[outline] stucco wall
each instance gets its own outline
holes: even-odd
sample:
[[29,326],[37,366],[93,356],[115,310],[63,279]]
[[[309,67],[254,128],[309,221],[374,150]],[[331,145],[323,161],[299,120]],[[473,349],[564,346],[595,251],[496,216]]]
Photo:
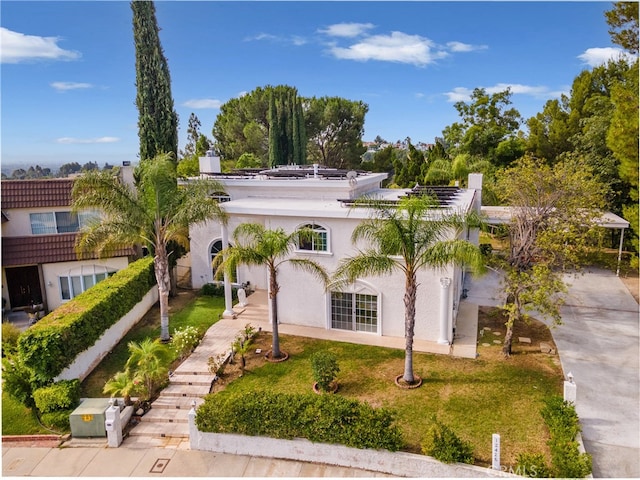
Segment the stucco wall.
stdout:
[[78,355],[72,364],[67,367],[59,376],[55,378],[55,381],[77,379],[84,380],[100,362],[124,336],[149,310],[158,300],[158,289],[155,285],[143,298],[139,303],[135,305],[132,309],[114,325],[105,331],[103,335],[97,340],[95,344]]
[[121,270],[128,266],[128,257],[117,257],[115,258],[86,260],[70,262],[63,262],[46,264],[42,264],[43,282],[49,310],[53,310],[66,301],[62,300],[60,289],[59,276],[68,276],[70,271],[75,275],[79,275],[80,270],[83,266],[89,271],[94,264],[99,268],[106,267],[110,269]]
[[[330,297],[322,283],[310,273],[294,269],[289,263],[280,265],[278,279],[281,289],[278,296],[279,323],[329,328]],[[311,259],[322,265],[330,274],[334,273],[341,259],[357,254],[357,247],[351,243],[351,233],[360,220],[356,218],[322,218],[287,216],[273,216],[269,217],[246,215],[232,218],[228,224],[229,238],[232,243],[232,232],[240,223],[247,222],[259,223],[270,229],[281,228],[290,233],[304,224],[316,222],[329,230],[329,253],[293,252],[295,256]],[[449,304],[453,305],[454,294],[458,292],[461,279],[458,269],[451,267],[440,271],[424,270],[418,274],[419,283],[417,297],[415,339],[438,341],[439,331],[440,299],[442,291],[439,278],[448,277],[453,279],[449,292]],[[379,296],[379,314],[380,328],[376,335],[404,337],[404,305],[403,300],[405,285],[403,274],[398,273],[388,276],[363,278],[358,287],[371,286],[368,292]],[[199,288],[212,278],[209,256],[209,249],[214,240],[221,238],[221,227],[216,221],[191,229],[191,261],[193,288]],[[267,276],[263,268],[241,266],[238,270],[238,282],[250,281],[254,288],[267,289]]]

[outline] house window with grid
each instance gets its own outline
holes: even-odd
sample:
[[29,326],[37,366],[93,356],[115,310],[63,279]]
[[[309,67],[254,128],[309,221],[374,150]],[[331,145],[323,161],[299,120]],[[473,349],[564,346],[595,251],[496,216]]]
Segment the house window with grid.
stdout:
[[378,299],[376,295],[357,293],[339,292],[331,291],[331,327],[336,329],[376,333],[378,330]]
[[307,224],[299,228],[311,230],[312,236],[298,239],[298,250],[318,252],[329,252],[328,231],[325,227],[315,224]]
[[73,233],[78,232],[82,227],[99,218],[97,212],[88,211],[75,214],[69,211],[61,211],[59,212],[33,213],[30,216],[31,231],[33,235]]
[[69,300],[77,296],[91,287],[110,276],[114,275],[116,271],[112,269],[106,269],[102,267],[91,266],[89,267],[81,267],[80,271],[69,272],[69,275],[59,277],[60,292],[62,300]]

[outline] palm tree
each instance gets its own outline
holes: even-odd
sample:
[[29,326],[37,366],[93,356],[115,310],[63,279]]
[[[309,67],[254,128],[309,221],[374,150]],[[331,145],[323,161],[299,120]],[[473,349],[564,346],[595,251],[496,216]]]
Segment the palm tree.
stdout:
[[119,371],[104,384],[103,393],[109,394],[113,396],[122,395],[126,406],[131,404],[131,394],[135,386],[134,382],[128,371]]
[[288,258],[291,252],[300,240],[308,239],[314,235],[312,229],[304,228],[288,234],[281,228],[270,230],[259,224],[251,223],[243,223],[236,228],[233,233],[234,245],[222,250],[214,257],[213,265],[216,270],[216,278],[220,277],[224,271],[230,274],[236,271],[236,267],[241,264],[257,266],[266,266],[269,274],[269,298],[272,322],[272,333],[273,337],[271,357],[275,359],[283,357],[279,345],[277,307],[277,295],[280,289],[277,279],[277,274],[279,266],[287,262],[296,268],[304,270],[316,276],[326,285],[328,281],[328,275],[322,266],[312,260],[299,258]]
[[134,384],[141,383],[146,394],[147,400],[151,399],[159,382],[167,376],[168,372],[168,367],[171,357],[170,352],[164,343],[147,338],[139,342],[129,342],[128,347],[130,355],[126,365],[126,368],[133,378]]
[[410,385],[415,382],[413,370],[413,344],[418,271],[423,268],[443,268],[454,264],[471,266],[475,270],[480,272],[483,268],[482,255],[478,247],[465,240],[449,238],[454,233],[478,218],[475,214],[460,215],[441,209],[436,210],[438,202],[428,197],[409,197],[401,199],[396,206],[377,200],[366,199],[356,202],[356,206],[364,206],[372,208],[372,216],[359,224],[352,233],[352,240],[354,244],[360,240],[368,241],[371,246],[366,250],[361,250],[354,256],[342,259],[335,274],[338,283],[352,282],[360,277],[372,275],[387,275],[397,271],[403,272],[405,277],[405,292],[404,296],[405,316],[405,362],[403,380]]
[[168,300],[170,289],[169,258],[172,253],[167,247],[172,243],[188,247],[189,227],[214,218],[226,223],[226,214],[209,194],[214,191],[225,191],[220,184],[211,180],[194,180],[183,186],[177,185],[176,168],[169,154],[161,154],[151,160],[142,161],[136,171],[137,183],[135,189],[119,181],[108,172],[88,172],[75,181],[72,193],[74,211],[91,208],[101,212],[100,220],[83,229],[78,237],[76,246],[79,252],[95,251],[105,255],[119,247],[140,244],[145,245],[154,256],[154,267],[159,293],[161,324],[161,341],[170,341]]

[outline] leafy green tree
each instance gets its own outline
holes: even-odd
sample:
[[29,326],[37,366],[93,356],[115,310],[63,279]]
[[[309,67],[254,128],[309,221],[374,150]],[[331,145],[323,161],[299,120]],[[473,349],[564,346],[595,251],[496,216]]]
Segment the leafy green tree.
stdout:
[[446,141],[453,155],[465,153],[488,160],[495,164],[499,161],[494,155],[496,149],[501,142],[515,135],[519,128],[521,119],[519,112],[511,106],[511,93],[509,89],[489,95],[484,88],[475,88],[468,103],[460,101],[454,105],[461,118],[461,122],[457,122],[445,128],[443,132]]
[[140,142],[139,159],[144,160],[155,158],[158,154],[169,153],[173,154],[172,159],[176,162],[178,153],[178,117],[174,107],[174,103],[171,92],[171,82],[169,68],[160,41],[154,2],[150,1],[135,0],[130,3],[133,13],[133,26],[136,64],[136,103],[138,110],[138,131]]
[[569,125],[569,98],[563,94],[560,100],[556,99],[547,101],[543,108],[542,112],[531,118],[526,121],[529,132],[527,139],[526,151],[532,154],[536,157],[545,159],[550,163],[555,163],[561,154],[572,150],[572,145],[569,140],[572,134]]
[[613,111],[606,137],[606,143],[612,154],[618,162],[618,172],[620,179],[629,186],[629,197],[623,202],[622,209],[623,216],[630,222],[633,237],[632,243],[636,253],[640,251],[638,244],[639,227],[638,188],[638,181],[639,161],[638,157],[639,147],[638,110],[639,106],[638,69],[637,60],[622,80],[613,86],[611,94],[611,102],[613,106]]
[[72,163],[67,163],[60,166],[59,172],[60,176],[66,177],[70,174],[72,174],[80,172],[82,168],[79,163],[75,162],[70,162]]
[[177,184],[175,165],[167,153],[150,160],[142,161],[137,168],[138,183],[135,191],[127,185],[121,183],[108,172],[94,171],[88,172],[75,181],[72,193],[74,211],[85,209],[96,209],[102,212],[100,222],[93,223],[78,236],[77,245],[80,251],[95,251],[106,254],[120,246],[142,243],[154,256],[154,268],[159,291],[161,323],[161,341],[169,341],[169,320],[168,299],[170,287],[169,270],[169,257],[173,254],[167,248],[171,241],[188,249],[189,227],[213,219],[226,220],[226,215],[217,202],[208,196],[211,191],[224,191],[223,186],[212,180],[194,180],[183,186]]
[[246,168],[262,168],[263,166],[261,161],[255,154],[249,153],[243,153],[240,157],[236,163],[235,168],[239,169]]
[[199,175],[199,158],[205,156],[211,145],[211,141],[204,135],[200,131],[201,122],[195,114],[192,112],[189,118],[187,131],[188,135],[187,143],[185,146],[185,150],[180,152],[180,158],[177,167],[178,176],[182,178],[193,177]]
[[365,116],[368,111],[368,105],[360,101],[352,101],[338,97],[325,97],[318,98],[313,97],[305,102],[306,129],[309,140],[309,156],[312,162],[326,166],[338,168],[355,168],[359,166],[362,156],[366,150],[362,143],[362,137],[364,133],[364,126]]
[[277,295],[280,289],[277,276],[279,267],[285,263],[289,263],[295,268],[309,272],[321,280],[326,285],[328,281],[328,276],[323,267],[312,260],[301,258],[291,258],[290,254],[300,240],[311,238],[313,234],[312,229],[301,229],[289,234],[280,228],[275,230],[267,229],[263,225],[252,223],[243,223],[234,230],[233,237],[233,245],[220,251],[213,259],[213,265],[216,270],[215,275],[219,279],[225,271],[231,275],[235,272],[238,265],[263,266],[267,268],[269,285],[269,299],[272,323],[272,358],[281,358],[282,354],[279,345]]
[[510,356],[514,324],[528,319],[528,312],[536,311],[559,324],[560,319],[560,309],[566,289],[561,276],[562,270],[579,268],[591,246],[590,241],[599,231],[596,222],[601,214],[600,208],[604,205],[605,188],[593,174],[586,161],[579,157],[570,157],[552,167],[530,157],[524,157],[512,167],[500,173],[498,177],[498,191],[503,202],[512,208],[509,227],[510,245],[508,255],[499,265],[506,271],[503,288],[507,298],[504,307],[508,316],[503,352],[506,357]]
[[408,151],[405,163],[397,161],[395,167],[395,174],[394,183],[402,188],[409,188],[414,186],[417,184],[424,184],[424,178],[427,165],[424,154],[423,152],[415,148],[409,139],[408,144]]
[[128,348],[130,355],[125,368],[130,372],[134,386],[141,385],[145,396],[145,400],[150,400],[154,395],[156,390],[163,380],[167,378],[169,361],[171,357],[170,352],[166,345],[156,341],[147,338],[139,342],[128,342]]
[[339,282],[354,282],[357,278],[372,275],[388,275],[396,271],[403,272],[405,279],[405,362],[403,380],[412,385],[415,381],[413,369],[413,344],[416,310],[416,299],[418,284],[418,272],[425,268],[441,269],[453,265],[465,265],[480,273],[484,269],[483,257],[478,247],[467,241],[456,238],[450,239],[451,232],[458,232],[470,224],[480,224],[474,215],[462,215],[444,212],[435,218],[429,214],[438,206],[438,202],[428,197],[409,197],[400,200],[396,207],[381,201],[366,199],[356,202],[356,206],[367,206],[373,210],[373,217],[363,221],[353,230],[352,241],[355,245],[360,240],[366,241],[369,248],[359,251],[355,256],[347,257],[341,261],[335,275]]
[[619,45],[632,54],[638,54],[638,32],[639,6],[638,2],[632,1],[621,1],[613,3],[613,8],[605,13],[606,21],[610,28],[608,32],[611,36],[613,43]]

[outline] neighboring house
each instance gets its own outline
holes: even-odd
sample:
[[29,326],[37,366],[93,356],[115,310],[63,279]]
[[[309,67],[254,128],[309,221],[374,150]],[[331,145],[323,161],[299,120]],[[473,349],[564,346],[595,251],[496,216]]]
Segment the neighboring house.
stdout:
[[[335,271],[341,259],[356,253],[356,248],[351,242],[351,235],[356,225],[370,214],[369,208],[349,208],[356,198],[367,195],[394,201],[404,195],[417,194],[410,189],[381,189],[381,182],[387,178],[387,173],[352,172],[314,167],[284,167],[273,170],[220,174],[218,157],[203,157],[201,161],[201,175],[210,175],[225,185],[226,194],[216,194],[231,217],[226,228],[216,221],[190,229],[190,258],[193,288],[199,288],[206,283],[214,281],[211,260],[232,238],[233,230],[241,223],[250,222],[259,223],[270,229],[283,228],[287,233],[309,225],[319,234],[314,241],[300,244],[293,255],[314,259],[325,267],[330,274]],[[278,280],[282,288],[278,295],[278,317],[280,323],[359,332],[363,335],[403,337],[405,333],[404,320],[404,277],[400,274],[383,277],[362,278],[346,288],[331,286],[327,289],[313,276],[285,264],[279,267]],[[416,311],[415,338],[444,344],[452,341],[462,290],[464,272],[461,268],[450,267],[443,271],[423,270],[418,275],[419,284]],[[480,209],[481,175],[471,175],[469,184],[476,188],[443,187],[431,189],[440,197],[442,210],[451,209],[463,212]],[[236,284],[250,283],[253,288],[267,290],[267,274],[264,268],[240,266],[233,280]],[[477,243],[477,234],[467,230],[460,235]],[[226,314],[230,313],[231,306],[227,305]],[[447,326],[441,331],[440,324]]]
[[45,312],[50,311],[112,274],[128,265],[129,259],[134,253],[132,248],[118,250],[112,258],[101,259],[92,254],[80,261],[74,248],[77,233],[84,223],[97,213],[86,212],[75,215],[71,213],[71,195],[74,179],[39,179],[35,180],[2,180],[1,185],[2,242],[2,287],[3,309],[27,309],[34,305],[41,305]]

